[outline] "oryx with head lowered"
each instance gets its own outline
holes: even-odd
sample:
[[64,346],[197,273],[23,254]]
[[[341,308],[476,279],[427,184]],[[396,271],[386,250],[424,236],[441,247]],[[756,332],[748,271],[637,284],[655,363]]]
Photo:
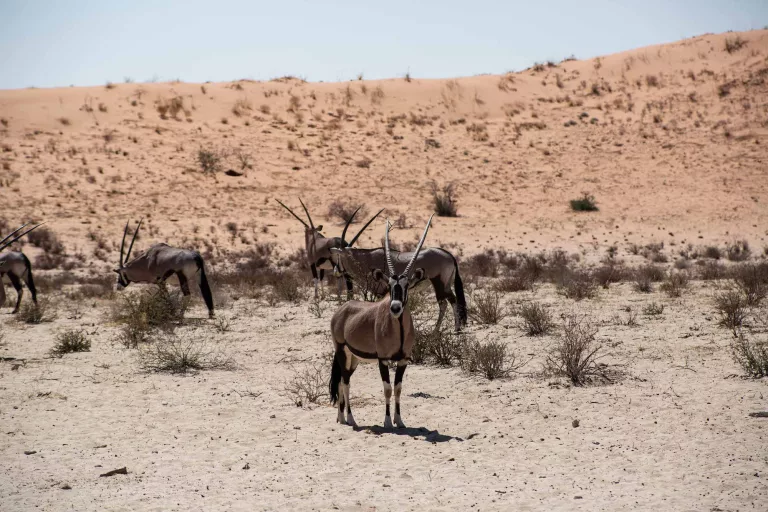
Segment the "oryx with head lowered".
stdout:
[[[379,211],[366,223],[349,243],[345,242],[346,233],[351,221],[362,206],[357,209],[346,223],[341,237],[326,238],[321,232],[323,225],[315,226],[307,208],[299,197],[300,203],[306,214],[309,225],[282,202],[276,199],[276,201],[300,222],[305,226],[305,247],[307,262],[312,273],[315,295],[318,296],[318,285],[322,282],[325,270],[333,269],[331,262],[331,249],[344,247],[353,245],[364,231],[383,210]],[[347,281],[347,290],[351,289],[351,282]]]
[[[388,257],[386,248],[364,249],[350,247],[352,243],[348,244],[344,243],[341,248],[331,248],[334,276],[344,276],[348,279],[367,279],[371,270],[385,267],[390,257],[397,267],[402,268],[416,256],[416,266],[424,269],[424,279],[431,281],[439,307],[439,314],[435,329],[439,330],[449,302],[452,305],[456,331],[460,331],[467,322],[467,306],[457,261],[452,254],[442,248],[426,248],[420,251],[406,252],[391,250]],[[383,296],[388,290],[384,283],[374,283],[371,290],[378,296]]]
[[6,298],[5,290],[2,280],[3,276],[7,275],[17,293],[17,300],[14,308],[12,312],[14,314],[18,312],[21,302],[23,294],[22,280],[26,284],[32,296],[33,303],[37,304],[37,293],[33,279],[31,265],[29,259],[22,252],[14,251],[10,251],[2,254],[2,251],[30,232],[39,227],[42,223],[36,225],[30,228],[25,231],[21,232],[29,224],[27,223],[12,232],[0,241],[0,276],[0,307],[4,306]]
[[385,283],[388,289],[388,296],[379,302],[347,301],[333,316],[331,322],[332,338],[335,350],[329,387],[332,403],[338,402],[338,423],[356,426],[351,410],[349,393],[350,379],[360,361],[378,363],[384,389],[385,405],[384,427],[393,428],[390,413],[390,399],[393,391],[390,383],[389,364],[396,365],[394,392],[395,396],[394,424],[404,428],[400,413],[400,400],[403,376],[412,355],[415,334],[413,320],[408,308],[408,295],[410,286],[424,279],[425,269],[418,267],[414,268],[431,223],[431,216],[411,259],[402,268],[389,249],[389,235],[390,225],[387,219],[385,230],[385,267],[372,270],[373,276],[380,282]]
[[143,220],[138,225],[129,246],[127,254],[123,255],[126,237],[128,232],[128,223],[126,223],[121,244],[119,267],[114,270],[118,275],[117,286],[120,291],[132,282],[162,284],[174,274],[178,277],[181,290],[184,296],[190,296],[189,281],[195,280],[198,284],[209,313],[209,317],[214,317],[214,305],[211,291],[207,280],[203,258],[198,252],[172,247],[164,243],[153,244],[147,251],[132,260],[130,258],[132,249]]

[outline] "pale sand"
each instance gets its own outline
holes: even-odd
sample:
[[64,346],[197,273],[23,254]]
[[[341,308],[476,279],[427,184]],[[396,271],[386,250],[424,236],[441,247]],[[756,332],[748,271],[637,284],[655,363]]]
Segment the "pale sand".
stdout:
[[[99,87],[0,91],[0,158],[10,169],[0,169],[0,215],[13,224],[32,218],[47,220],[73,254],[84,253],[88,262],[78,273],[105,273],[115,266],[124,221],[148,217],[139,251],[155,240],[198,247],[215,269],[230,251],[242,251],[255,242],[275,242],[285,256],[303,245],[302,230],[272,199],[279,198],[297,208],[300,194],[331,236],[342,228],[324,215],[333,198],[365,201],[371,212],[386,206],[391,219],[405,213],[411,229],[395,234],[395,240],[413,240],[431,211],[428,181],[457,182],[459,218],[437,218],[427,244],[447,244],[467,256],[487,247],[529,252],[562,247],[594,262],[616,243],[622,260],[640,261],[627,253],[629,243],[665,242],[670,256],[686,245],[721,245],[746,238],[758,255],[766,244],[768,177],[766,170],[768,30],[709,36],[584,61],[565,62],[552,69],[514,73],[513,91],[500,90],[498,75],[442,80],[391,80],[323,84],[288,82],[204,84],[134,84]],[[513,316],[495,328],[469,327],[479,338],[503,340],[528,363],[515,378],[490,382],[450,369],[414,365],[406,372],[403,407],[406,435],[338,426],[331,406],[295,407],[281,391],[292,370],[320,360],[330,346],[327,336],[333,303],[318,320],[303,305],[271,307],[248,298],[229,302],[218,313],[232,320],[233,332],[220,334],[206,321],[185,326],[238,361],[238,371],[211,371],[185,377],[140,373],[133,352],[114,342],[116,328],[106,320],[107,304],[84,302],[82,319],[70,319],[72,304],[57,294],[59,317],[53,323],[21,328],[2,309],[0,356],[27,360],[0,362],[0,501],[2,510],[469,510],[764,510],[768,497],[765,475],[766,420],[749,418],[747,413],[766,409],[766,381],[743,380],[728,351],[731,333],[716,326],[711,298],[715,285],[696,281],[693,293],[677,299],[635,293],[627,282],[602,291],[599,300],[573,303],[546,286],[534,294],[556,312],[578,310],[603,323],[597,338],[606,345],[606,362],[622,365],[627,377],[611,385],[572,388],[560,379],[539,376],[545,350],[556,339],[524,337]],[[383,400],[377,368],[368,366],[356,371],[351,386],[356,420],[363,426],[382,425]],[[201,147],[249,151],[254,166],[241,178],[201,175],[193,155]],[[56,331],[83,325],[92,335],[92,352],[47,359]],[[618,326],[612,316],[655,300],[667,306],[661,319],[640,317],[640,327]],[[154,101],[181,93],[192,122],[159,119]],[[599,213],[572,213],[567,204],[584,190],[597,196]],[[363,248],[378,245],[383,231],[379,222],[360,240]],[[724,40],[739,35],[749,44],[732,55],[724,51]],[[488,141],[473,141],[466,126],[487,123]],[[242,118],[230,112],[237,99],[248,99],[254,108]],[[300,96],[302,123],[288,110],[290,93]],[[108,240],[107,258],[92,258],[98,237]],[[733,79],[739,83],[722,99],[717,87]],[[347,116],[338,130],[329,126],[340,107]],[[125,466],[129,474],[99,479],[101,473]],[[228,235],[225,223],[236,222],[244,240]],[[373,105],[371,94],[379,85],[385,96]],[[505,297],[515,303],[531,296],[521,292]],[[365,156],[373,161],[368,169],[354,165]],[[648,86],[646,76],[657,76],[660,87]],[[199,302],[190,317],[205,318]],[[425,145],[427,137],[439,141],[440,148]],[[231,156],[224,168],[240,168]],[[91,97],[92,113],[80,109]],[[347,86],[355,95],[344,105]],[[410,397],[418,392],[442,398]],[[599,97],[588,93],[598,83]]]

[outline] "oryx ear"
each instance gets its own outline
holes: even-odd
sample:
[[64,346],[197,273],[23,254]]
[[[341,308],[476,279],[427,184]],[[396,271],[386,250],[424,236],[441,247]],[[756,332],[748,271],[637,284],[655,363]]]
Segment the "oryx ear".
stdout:
[[371,272],[375,280],[380,281],[388,281],[383,271],[379,269],[375,269]]
[[410,279],[409,284],[411,286],[423,280],[425,276],[425,270],[422,268],[418,268],[416,269],[415,269]]
[[323,227],[323,225],[319,225],[317,226],[316,227],[316,231],[318,232],[322,231]]

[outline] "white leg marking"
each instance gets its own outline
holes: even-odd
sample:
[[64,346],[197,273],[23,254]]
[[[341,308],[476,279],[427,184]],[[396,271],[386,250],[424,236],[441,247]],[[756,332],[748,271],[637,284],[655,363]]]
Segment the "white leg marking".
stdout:
[[402,384],[395,384],[395,396],[396,410],[395,414],[394,419],[395,424],[400,428],[405,428],[405,426],[401,419],[400,414],[397,412],[399,408],[400,402],[400,397],[402,386]]

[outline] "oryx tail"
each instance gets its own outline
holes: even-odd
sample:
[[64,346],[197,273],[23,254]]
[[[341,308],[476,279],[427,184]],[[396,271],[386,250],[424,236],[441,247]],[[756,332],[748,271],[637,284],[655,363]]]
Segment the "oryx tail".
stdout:
[[195,261],[198,267],[199,273],[199,286],[204,300],[208,310],[212,312],[214,309],[212,294],[207,279],[204,262],[202,257],[199,253],[195,252]]

